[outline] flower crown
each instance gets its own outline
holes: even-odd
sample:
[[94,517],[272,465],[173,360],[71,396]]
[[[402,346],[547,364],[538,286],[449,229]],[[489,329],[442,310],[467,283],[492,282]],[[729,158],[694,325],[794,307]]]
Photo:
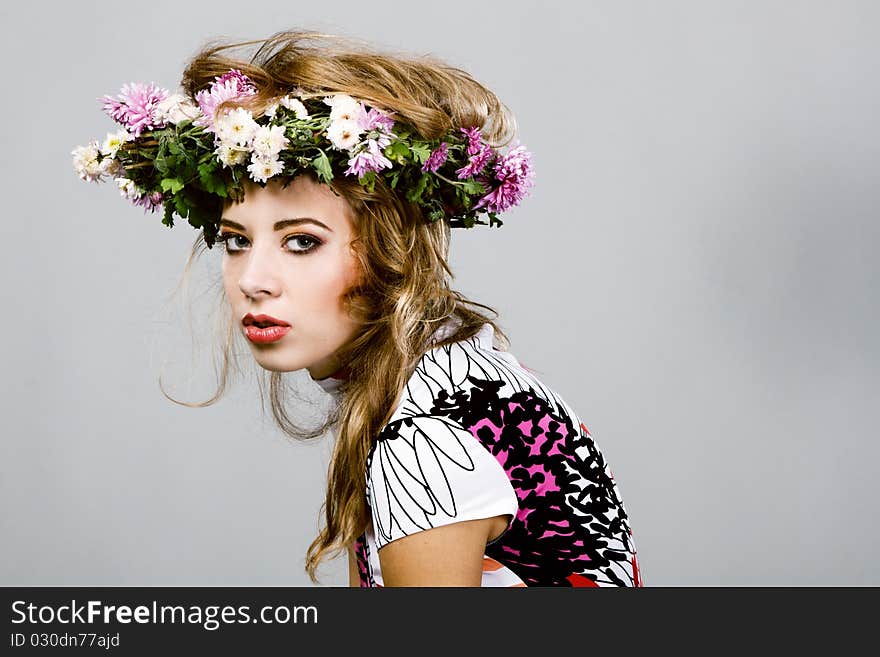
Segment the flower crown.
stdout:
[[236,201],[244,198],[243,183],[246,176],[262,185],[275,176],[292,177],[303,170],[313,170],[321,182],[329,183],[337,172],[353,177],[371,192],[379,175],[409,201],[423,208],[428,221],[447,220],[451,226],[470,228],[477,224],[486,225],[479,215],[488,215],[488,225],[504,225],[497,215],[520,203],[534,182],[530,153],[517,140],[505,155],[483,140],[479,126],[454,128],[438,139],[424,140],[411,125],[395,122],[392,114],[341,93],[315,99],[299,87],[277,100],[257,119],[243,106],[216,112],[218,104],[258,93],[251,79],[234,68],[194,95],[197,103],[150,83],[124,84],[118,97],[102,96],[103,110],[124,129],[108,133],[102,145],[95,140],[72,151],[74,169],[82,180],[100,182],[112,177],[124,197],[147,211],[165,210],[162,223],[172,228],[174,213],[203,231],[209,249],[215,241],[224,198]]

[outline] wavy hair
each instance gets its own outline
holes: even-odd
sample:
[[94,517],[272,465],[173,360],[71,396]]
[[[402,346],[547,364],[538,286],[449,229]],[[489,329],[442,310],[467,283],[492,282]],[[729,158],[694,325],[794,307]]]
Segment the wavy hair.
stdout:
[[[306,552],[305,569],[313,583],[320,583],[316,573],[321,562],[346,550],[366,530],[369,520],[365,486],[366,463],[374,438],[393,413],[408,380],[426,350],[473,337],[484,323],[492,324],[498,338],[498,349],[507,350],[510,342],[496,320],[499,314],[489,306],[468,299],[450,286],[454,276],[448,264],[451,227],[446,221],[429,222],[417,205],[409,202],[378,177],[372,193],[352,179],[336,176],[328,185],[349,203],[354,224],[352,248],[360,263],[360,279],[344,296],[350,313],[363,329],[335,355],[351,373],[341,389],[342,394],[319,428],[307,429],[295,423],[287,407],[288,387],[285,372],[268,373],[268,397],[275,422],[288,437],[304,440],[320,437],[333,427],[336,436],[329,462],[325,500],[322,507],[326,522]],[[206,44],[187,64],[180,84],[191,98],[232,67],[240,70],[256,83],[257,94],[228,102],[260,114],[278,97],[299,86],[310,97],[342,92],[397,114],[396,119],[411,124],[425,139],[435,139],[454,126],[479,126],[486,141],[500,149],[515,137],[515,119],[498,97],[466,72],[429,55],[418,56],[381,51],[358,40],[311,31],[281,31],[264,40]],[[227,387],[233,356],[234,323],[230,312],[220,325],[222,359],[217,389],[209,400],[193,403],[171,400],[195,408],[218,402]],[[208,249],[203,232],[198,235],[184,269],[183,280],[187,280],[193,261]],[[453,316],[458,323],[444,339],[432,343],[435,331]],[[249,59],[223,53],[255,45],[260,46]],[[266,396],[264,376],[259,387],[264,404]],[[488,310],[493,318],[475,308]]]

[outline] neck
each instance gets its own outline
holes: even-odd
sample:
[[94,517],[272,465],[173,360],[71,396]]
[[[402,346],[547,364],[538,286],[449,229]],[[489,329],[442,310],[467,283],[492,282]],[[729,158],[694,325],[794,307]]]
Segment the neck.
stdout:
[[343,366],[328,376],[329,378],[340,379],[348,379],[350,375],[350,371],[347,367]]

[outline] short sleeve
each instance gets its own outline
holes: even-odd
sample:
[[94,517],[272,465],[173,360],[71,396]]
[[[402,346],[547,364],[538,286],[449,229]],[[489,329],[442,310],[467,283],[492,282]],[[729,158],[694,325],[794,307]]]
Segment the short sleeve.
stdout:
[[457,522],[511,514],[508,529],[518,510],[517,495],[502,465],[468,430],[449,418],[433,415],[419,415],[395,421],[385,427],[376,441],[367,463],[367,494],[373,521],[373,527],[378,549],[399,538],[424,530]]

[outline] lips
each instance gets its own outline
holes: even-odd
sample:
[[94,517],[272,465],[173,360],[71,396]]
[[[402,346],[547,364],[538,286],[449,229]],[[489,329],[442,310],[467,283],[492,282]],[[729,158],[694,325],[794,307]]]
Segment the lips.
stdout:
[[261,328],[275,326],[290,327],[289,323],[271,316],[263,314],[253,315],[249,313],[244,316],[242,323],[245,327],[254,325]]

